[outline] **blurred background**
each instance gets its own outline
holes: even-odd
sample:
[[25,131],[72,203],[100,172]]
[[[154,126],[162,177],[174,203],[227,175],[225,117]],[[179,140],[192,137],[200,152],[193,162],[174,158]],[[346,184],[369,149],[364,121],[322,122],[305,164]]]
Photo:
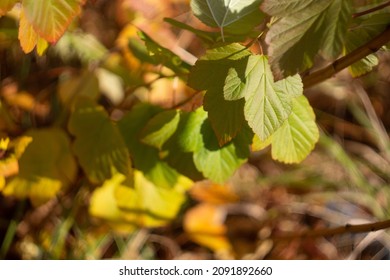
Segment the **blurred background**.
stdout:
[[[50,201],[36,207],[28,201],[0,194],[0,259],[9,259],[390,259],[390,236],[388,230],[354,234],[348,233],[310,238],[301,238],[282,234],[303,232],[354,224],[361,224],[390,219],[390,54],[382,50],[378,52],[379,64],[372,72],[354,80],[346,70],[321,84],[304,91],[314,109],[321,132],[320,140],[315,149],[305,161],[297,165],[285,165],[272,160],[268,149],[253,153],[247,161],[224,186],[207,181],[196,182],[188,193],[188,200],[173,221],[163,226],[126,229],[116,227],[104,220],[91,216],[88,211],[92,189],[79,181]],[[193,33],[175,28],[162,20],[169,17],[197,28],[206,28],[191,14],[188,0],[96,0],[87,2],[80,17],[72,23],[67,33],[42,56],[32,53],[25,55],[19,45],[17,19],[11,15],[0,17],[0,137],[16,138],[32,127],[47,127],[60,120],[59,100],[63,91],[68,91],[72,83],[85,73],[85,69],[96,70],[100,94],[99,101],[115,121],[140,101],[171,108],[180,104],[184,110],[192,110],[202,104],[202,97],[177,78],[168,76],[156,79],[159,66],[147,65],[133,54],[128,44],[142,43],[137,34],[140,29],[153,38],[156,42],[178,54],[185,62],[192,63],[205,52],[205,46]],[[0,147],[0,171],[4,177],[12,176],[17,171]]]

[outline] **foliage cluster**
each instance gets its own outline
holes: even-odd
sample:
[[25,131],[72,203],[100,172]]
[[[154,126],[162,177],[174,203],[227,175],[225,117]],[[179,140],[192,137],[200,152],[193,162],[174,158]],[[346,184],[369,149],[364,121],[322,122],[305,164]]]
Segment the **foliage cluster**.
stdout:
[[[83,0],[1,0],[0,5],[0,37],[6,47],[15,44],[16,35],[26,57],[45,58],[83,65],[82,70],[64,71],[58,78],[58,87],[53,90],[48,104],[37,104],[29,95],[14,87],[14,83],[3,81],[1,106],[0,187],[2,195],[23,199],[28,198],[34,206],[39,206],[66,192],[84,188],[91,190],[89,213],[108,222],[116,230],[128,232],[141,227],[157,227],[165,225],[176,217],[187,200],[187,191],[191,189],[194,182],[207,179],[222,186],[248,158],[250,153],[270,148],[273,160],[289,164],[302,162],[313,150],[320,135],[313,110],[303,92],[310,84],[309,80],[319,72],[313,71],[330,63],[332,71],[320,72],[320,79],[324,80],[347,66],[351,75],[357,77],[369,72],[379,63],[375,52],[384,46],[389,39],[390,10],[378,1],[310,0],[247,0],[243,1],[209,0],[194,0],[190,2],[191,11],[204,27],[198,28],[172,18],[164,19],[174,28],[191,32],[199,38],[206,50],[196,61],[160,44],[146,33],[130,25],[121,36],[123,43],[109,50],[94,37],[77,29],[77,20],[85,5],[94,5]],[[148,92],[154,87],[159,89],[161,80],[180,85],[181,99],[168,106],[162,106],[148,100]],[[21,107],[20,124],[16,124],[11,108]],[[223,241],[216,243],[199,240],[211,248],[228,246]],[[46,116],[37,121],[28,118],[33,113]],[[339,61],[344,57],[347,61],[341,69]],[[187,227],[188,231],[198,228],[190,223]],[[20,73],[22,83],[28,73]],[[197,210],[213,213],[205,207]]]

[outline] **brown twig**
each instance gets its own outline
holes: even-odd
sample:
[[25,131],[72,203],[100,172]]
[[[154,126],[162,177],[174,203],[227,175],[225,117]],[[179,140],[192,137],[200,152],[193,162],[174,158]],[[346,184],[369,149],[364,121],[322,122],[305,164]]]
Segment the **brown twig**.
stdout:
[[347,224],[344,226],[333,228],[329,228],[314,230],[309,230],[298,233],[294,232],[295,233],[288,233],[272,237],[270,238],[276,241],[287,241],[295,239],[324,237],[349,233],[361,233],[381,230],[383,229],[390,228],[390,220],[386,220],[384,221],[364,224],[354,225]]
[[390,6],[390,1],[388,1],[384,3],[375,7],[369,9],[361,12],[355,13],[351,16],[354,18],[362,16],[367,14],[372,13],[376,11],[380,10],[387,7],[388,6]]
[[328,66],[315,72],[303,77],[304,88],[308,88],[326,80],[342,70],[363,58],[379,50],[385,44],[390,41],[390,26],[388,26],[383,32],[362,46],[356,49],[350,53],[338,59]]

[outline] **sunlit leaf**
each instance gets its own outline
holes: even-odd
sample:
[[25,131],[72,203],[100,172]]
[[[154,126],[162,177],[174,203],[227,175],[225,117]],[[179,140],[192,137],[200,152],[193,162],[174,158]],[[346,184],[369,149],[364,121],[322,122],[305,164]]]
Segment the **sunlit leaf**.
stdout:
[[0,16],[1,16],[5,15],[8,11],[12,9],[12,7],[20,0],[1,0],[0,3]]
[[131,232],[135,229],[135,225],[131,224],[126,221],[125,216],[119,209],[115,195],[116,190],[119,188],[126,178],[123,174],[117,173],[112,178],[105,181],[102,186],[95,189],[90,198],[89,213],[93,216],[103,219],[113,226],[114,228],[118,230],[127,232]]
[[284,77],[292,75],[305,70],[313,66],[315,56],[320,52],[328,59],[335,59],[341,53],[347,32],[348,23],[351,19],[352,7],[351,9],[352,1],[338,0],[323,1],[313,0],[295,0],[291,1],[287,0],[280,1],[276,0],[265,0],[262,5],[263,10],[270,15],[277,17],[277,21],[271,25],[270,29],[266,37],[266,41],[269,45],[269,54],[273,72],[278,80]]
[[169,111],[164,111],[158,114],[149,120],[141,132],[140,136],[142,140],[141,141],[146,144],[153,146],[161,150],[162,145],[173,135],[179,123],[180,119],[180,113],[175,110],[167,110]]
[[271,136],[264,140],[261,140],[258,135],[255,134],[253,140],[251,147],[252,151],[259,151],[264,149],[270,145],[271,145],[272,141],[272,136]]
[[227,28],[229,32],[236,33],[246,33],[251,31],[254,27],[260,23],[263,18],[263,16],[259,8],[261,0],[243,0],[239,1],[221,0],[191,0],[191,7],[194,14],[203,22],[207,25],[220,28],[222,39]]
[[23,0],[23,10],[29,22],[34,28],[34,29],[41,37],[50,42],[56,42],[63,34],[75,16],[79,14],[81,10],[81,6],[86,0]]
[[223,251],[228,252],[232,249],[229,241],[226,235],[227,233],[227,229],[224,223],[226,218],[226,209],[210,204],[201,204],[195,207],[194,207],[187,211],[184,217],[183,224],[184,229],[190,239],[199,244],[218,252]]
[[37,46],[37,54],[41,56],[44,54],[47,49],[49,45],[47,41],[44,39],[40,37],[39,36],[37,43],[36,48]]
[[95,184],[103,183],[107,179],[111,178],[114,173],[118,172],[130,177],[131,169],[130,156],[123,139],[117,127],[109,118],[103,107],[96,105],[91,101],[87,100],[79,100],[76,104],[74,110],[71,115],[68,126],[70,132],[75,136],[74,149],[76,155],[88,179]]
[[32,142],[29,144],[19,160],[19,174],[10,181],[3,190],[4,195],[11,195],[20,198],[24,198],[29,197],[36,206],[54,197],[62,187],[68,186],[75,178],[77,169],[75,160],[70,150],[70,145],[68,137],[63,131],[56,128],[51,129],[31,130],[24,135],[32,138]]
[[302,93],[303,89],[300,80],[301,79],[297,76],[287,78],[294,81],[280,81],[274,84],[273,75],[268,64],[268,60],[263,54],[249,57],[245,73],[246,79],[246,85],[243,89],[246,101],[244,109],[245,117],[249,125],[261,140],[265,140],[275,132],[289,116],[291,112],[291,101],[292,97]]
[[292,100],[293,107],[292,108],[292,112],[290,116],[282,126],[274,134],[272,138],[272,155],[273,159],[287,163],[298,163],[307,157],[307,156],[313,149],[319,138],[319,131],[315,121],[315,115],[310,105],[305,96],[303,95]]
[[121,185],[115,190],[115,197],[119,208],[125,215],[126,221],[133,223],[139,226],[155,227],[164,225],[172,220],[177,214],[186,198],[185,192],[192,185],[192,181],[182,176],[178,178],[177,183],[169,188],[159,187],[146,179],[141,172],[135,170],[134,175],[134,188]]
[[39,36],[35,31],[32,26],[26,19],[24,14],[22,10],[20,15],[19,28],[18,39],[19,37],[20,44],[22,48],[25,53],[29,53],[35,48]]
[[19,170],[19,165],[18,161],[24,152],[27,146],[31,143],[32,139],[31,137],[24,135],[9,142],[9,138],[1,139],[0,144],[0,176],[7,178],[18,174]]

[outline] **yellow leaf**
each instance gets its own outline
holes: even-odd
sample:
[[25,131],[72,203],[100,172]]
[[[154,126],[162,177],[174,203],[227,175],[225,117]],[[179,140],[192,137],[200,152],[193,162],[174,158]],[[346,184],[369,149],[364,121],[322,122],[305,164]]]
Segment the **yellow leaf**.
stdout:
[[31,52],[35,47],[37,43],[38,35],[35,31],[32,26],[27,20],[23,11],[23,9],[20,14],[19,29],[18,37],[20,42],[20,44],[23,50],[26,54]]
[[47,41],[40,37],[39,36],[37,43],[37,52],[39,56],[42,56],[48,47],[49,45]]
[[105,181],[103,185],[95,190],[92,195],[90,201],[89,211],[91,215],[100,218],[105,219],[112,226],[117,230],[123,232],[131,232],[135,229],[134,225],[127,223],[123,214],[117,205],[117,202],[115,196],[115,191],[123,182],[126,178],[123,174],[117,173],[110,179]]
[[255,134],[253,139],[252,146],[251,144],[252,151],[259,151],[264,149],[269,146],[272,142],[272,136],[268,137],[266,140],[262,141],[259,136]]
[[1,192],[4,187],[5,185],[5,178],[4,177],[0,175],[0,190]]
[[179,179],[177,184],[171,188],[157,186],[145,178],[141,171],[135,170],[134,175],[134,188],[130,188],[126,186],[119,186],[117,189],[115,194],[118,205],[126,217],[126,220],[139,226],[156,227],[165,225],[173,219],[175,218],[186,198],[185,193],[192,181],[182,176],[184,178],[180,180]]
[[203,203],[187,211],[184,218],[183,225],[185,231],[191,240],[214,251],[221,252],[229,252],[232,250],[230,242],[226,236],[227,230],[226,226],[224,224],[226,214],[224,208],[209,204]]
[[9,145],[10,140],[7,136],[7,138],[1,138],[0,143],[0,150],[6,150],[8,149],[8,145]]
[[174,218],[175,218],[181,206],[185,199],[185,192],[193,182],[184,177],[177,180],[177,184],[171,188],[158,187],[146,179],[140,171],[134,170],[134,188],[128,186],[124,184],[126,177],[122,174],[118,173],[112,176],[112,178],[105,181],[102,186],[96,189],[93,193],[90,202],[89,212],[94,216],[105,220],[115,229],[122,232],[130,232],[138,227],[156,227],[165,225]]
[[44,203],[53,198],[60,189],[62,185],[60,181],[55,179],[52,179],[48,177],[35,176],[32,178],[28,178],[20,176],[17,176],[11,180],[9,184],[7,184],[3,190],[3,194],[6,196],[13,196],[19,199],[29,197],[31,201],[34,206],[38,206]]
[[[10,143],[8,145],[9,139],[3,140],[2,138],[0,145],[0,152],[2,149],[5,157],[0,159],[0,176],[6,178],[18,174],[19,170],[18,159],[20,158],[28,144],[32,141],[31,137],[25,136],[21,136],[23,137],[18,138]],[[7,154],[4,152],[7,151]]]

